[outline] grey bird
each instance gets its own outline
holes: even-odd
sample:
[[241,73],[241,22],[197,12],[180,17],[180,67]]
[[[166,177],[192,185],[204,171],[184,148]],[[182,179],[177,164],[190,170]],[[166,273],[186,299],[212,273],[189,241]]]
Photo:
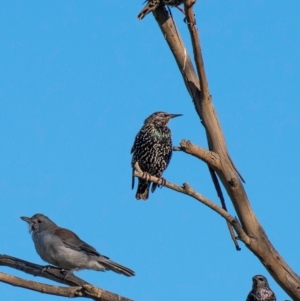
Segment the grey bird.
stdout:
[[252,289],[248,295],[246,301],[276,301],[276,297],[274,293],[270,288],[267,280],[264,276],[260,275],[256,275],[252,277],[253,284]]
[[62,269],[69,270],[66,275],[70,275],[74,270],[89,269],[100,271],[112,270],[117,273],[127,276],[133,276],[136,274],[132,270],[117,263],[110,260],[109,258],[98,253],[97,250],[80,239],[76,234],[69,230],[58,226],[46,216],[42,214],[36,214],[31,217],[21,217],[21,219],[29,224],[29,232],[32,233],[32,238],[37,252],[43,260],[53,265]]
[[[136,136],[131,152],[133,154],[131,163],[134,173],[134,166],[137,161],[139,166],[144,173],[161,178],[163,172],[167,167],[171,159],[172,153],[172,145],[171,132],[167,125],[170,120],[175,117],[182,116],[182,114],[171,114],[164,112],[155,112],[148,117],[144,122],[144,124]],[[140,179],[140,177],[136,194],[136,200],[140,199],[147,200],[149,196],[149,190],[151,183],[145,179]],[[152,183],[151,191],[154,192],[158,184]],[[132,177],[132,188],[134,188],[134,174]]]
[[160,6],[166,5],[171,6],[178,6],[182,4],[183,2],[183,0],[146,0],[147,3],[140,13],[139,13],[137,17],[140,21],[141,20],[148,14],[153,11]]

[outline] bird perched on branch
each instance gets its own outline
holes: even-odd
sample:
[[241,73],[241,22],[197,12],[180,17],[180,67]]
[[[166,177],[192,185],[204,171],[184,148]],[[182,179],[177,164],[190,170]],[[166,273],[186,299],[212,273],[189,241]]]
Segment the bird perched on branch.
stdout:
[[139,13],[137,17],[140,21],[141,20],[149,13],[153,11],[160,6],[166,5],[171,6],[178,6],[182,4],[183,2],[183,0],[147,0],[147,3],[140,13]]
[[107,257],[100,254],[94,248],[83,241],[74,233],[70,230],[59,227],[45,215],[41,214],[36,214],[31,217],[22,217],[20,218],[29,224],[29,230],[32,234],[32,238],[37,252],[43,260],[62,269],[70,270],[66,273],[66,277],[71,274],[74,270],[89,269],[100,271],[112,270],[117,273],[127,276],[134,276],[134,271],[117,263],[112,261]]
[[274,293],[270,288],[267,280],[264,276],[260,275],[257,275],[252,278],[253,284],[252,289],[248,295],[246,301],[276,301],[276,297]]
[[[135,138],[135,140],[131,152],[133,154],[131,163],[134,173],[134,166],[137,161],[139,166],[144,173],[161,178],[163,172],[167,167],[170,161],[172,153],[172,147],[171,132],[167,125],[171,118],[182,116],[182,114],[171,114],[164,112],[155,112],[146,119],[143,126]],[[140,177],[136,194],[136,200],[140,199],[147,200],[149,195],[149,190],[151,183],[145,179],[140,179]],[[152,183],[152,187],[151,191],[154,192],[157,186],[157,183]],[[134,174],[132,180],[132,188],[134,188]]]

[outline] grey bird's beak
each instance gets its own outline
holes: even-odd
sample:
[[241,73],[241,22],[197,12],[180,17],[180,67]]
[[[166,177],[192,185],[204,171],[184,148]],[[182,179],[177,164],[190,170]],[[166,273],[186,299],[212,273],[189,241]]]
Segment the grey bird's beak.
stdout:
[[176,117],[183,116],[183,114],[170,114],[170,118],[175,118]]
[[20,217],[22,220],[28,223],[31,223],[31,219],[29,217],[25,217],[24,216]]
[[27,222],[29,227],[29,232],[30,234],[33,230],[33,225],[31,221],[31,218],[27,217],[20,217],[23,221]]

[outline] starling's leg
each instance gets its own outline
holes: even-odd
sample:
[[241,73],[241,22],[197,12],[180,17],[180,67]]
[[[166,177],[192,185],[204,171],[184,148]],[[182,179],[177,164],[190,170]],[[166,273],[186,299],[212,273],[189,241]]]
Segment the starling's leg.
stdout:
[[151,176],[149,173],[145,172],[143,172],[142,179],[148,181],[150,180]]
[[166,184],[166,180],[162,177],[161,176],[158,183],[157,183],[159,187],[161,186],[165,186]]

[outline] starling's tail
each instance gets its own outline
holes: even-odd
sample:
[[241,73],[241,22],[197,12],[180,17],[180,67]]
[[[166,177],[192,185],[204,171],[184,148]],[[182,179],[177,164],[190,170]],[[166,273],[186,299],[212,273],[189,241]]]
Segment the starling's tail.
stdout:
[[149,189],[151,182],[150,182],[143,180],[139,179],[138,188],[137,187],[136,198],[137,200],[141,199],[143,200],[147,200],[149,196]]
[[158,185],[159,188],[160,186],[158,184],[154,183],[152,183],[151,192],[153,193]]
[[138,15],[137,17],[140,21],[141,20],[149,13],[156,9],[159,5],[160,1],[153,1],[149,0],[147,4]]
[[117,273],[122,274],[128,277],[133,276],[135,276],[135,272],[132,270],[128,268],[110,260],[104,257],[101,257],[101,259],[99,261],[100,264],[104,266],[106,270],[111,270]]

